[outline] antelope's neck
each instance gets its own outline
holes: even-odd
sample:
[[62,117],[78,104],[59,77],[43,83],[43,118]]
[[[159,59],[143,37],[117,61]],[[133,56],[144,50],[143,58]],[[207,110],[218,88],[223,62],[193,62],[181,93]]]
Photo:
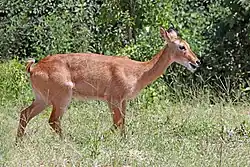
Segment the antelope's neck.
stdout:
[[140,79],[139,80],[139,84],[140,88],[143,88],[155,80],[163,74],[169,65],[170,66],[172,63],[171,54],[170,54],[171,52],[168,46],[165,46],[162,50],[153,57],[150,61],[144,62],[145,69]]

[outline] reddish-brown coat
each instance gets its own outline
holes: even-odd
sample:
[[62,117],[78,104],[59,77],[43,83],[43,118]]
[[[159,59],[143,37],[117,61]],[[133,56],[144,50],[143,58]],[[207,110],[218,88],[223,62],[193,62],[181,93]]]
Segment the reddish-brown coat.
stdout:
[[[174,31],[168,32],[161,28],[161,34],[162,36],[168,44],[148,62],[141,62],[132,60],[127,57],[107,56],[98,54],[84,53],[59,54],[48,56],[38,62],[36,66],[32,67],[34,61],[30,61],[25,68],[30,75],[31,84],[36,97],[32,104],[21,113],[19,126],[17,135],[19,137],[23,136],[25,128],[29,120],[38,114],[49,105],[53,105],[53,109],[49,121],[52,128],[61,135],[60,119],[70,102],[72,97],[87,99],[97,99],[106,101],[108,104],[110,109],[113,113],[113,118],[114,124],[124,130],[126,102],[128,100],[135,97],[140,91],[142,89],[163,74],[166,69],[171,63],[176,62],[183,64],[191,63],[196,65],[198,60],[186,42],[179,39]],[[185,51],[180,50],[178,47],[180,44],[186,47]]]

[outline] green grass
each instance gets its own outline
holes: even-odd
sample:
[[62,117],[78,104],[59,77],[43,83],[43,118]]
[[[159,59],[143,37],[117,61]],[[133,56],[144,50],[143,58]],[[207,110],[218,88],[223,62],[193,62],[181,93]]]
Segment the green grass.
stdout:
[[112,125],[110,113],[105,103],[93,101],[85,102],[73,101],[64,116],[62,122],[65,139],[61,141],[58,136],[49,128],[48,121],[50,109],[48,109],[40,115],[32,120],[27,128],[27,134],[22,142],[15,146],[15,140],[16,130],[18,123],[19,112],[24,106],[21,101],[15,104],[10,102],[1,106],[0,120],[2,120],[0,124],[0,164],[3,166],[186,166],[250,166],[250,156],[249,123],[250,116],[248,112],[250,109],[247,103],[234,104],[221,102],[211,105],[201,100],[189,100],[176,103],[164,101],[153,105],[147,109],[140,106],[143,102],[139,97],[135,102],[131,102],[127,110],[126,129],[127,138],[122,138],[118,133],[112,133],[108,130]]

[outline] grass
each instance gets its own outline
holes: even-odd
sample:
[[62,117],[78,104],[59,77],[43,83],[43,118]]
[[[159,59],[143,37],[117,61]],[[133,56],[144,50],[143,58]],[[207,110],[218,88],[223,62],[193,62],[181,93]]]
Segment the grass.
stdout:
[[26,135],[23,141],[16,146],[15,141],[16,130],[18,123],[19,110],[24,106],[21,102],[16,104],[10,102],[1,106],[0,120],[2,120],[0,124],[0,164],[3,166],[191,166],[250,166],[249,113],[249,105],[246,103],[234,104],[221,102],[211,105],[205,102],[197,99],[184,101],[177,103],[166,101],[154,104],[146,109],[139,105],[143,103],[139,97],[135,102],[131,102],[127,110],[126,128],[127,138],[122,138],[118,133],[112,133],[108,130],[112,125],[110,113],[105,103],[93,101],[85,101],[83,102],[73,101],[63,118],[62,122],[65,138],[63,141],[49,129],[48,118],[50,113],[50,109],[48,109],[40,115],[32,120],[28,126]]
[[[0,74],[0,121],[0,166],[16,167],[17,166],[68,166],[92,166],[101,167],[112,166],[116,167],[127,166],[176,166],[180,167],[215,166],[223,167],[240,166],[250,166],[250,103],[246,102],[235,103],[226,98],[226,100],[213,98],[208,94],[198,90],[188,90],[184,92],[192,96],[185,97],[177,91],[173,95],[169,94],[156,83],[147,90],[142,93],[138,98],[130,102],[127,109],[126,124],[126,138],[120,137],[119,132],[113,133],[109,130],[112,125],[111,113],[105,103],[94,101],[73,101],[62,119],[63,132],[66,139],[62,140],[49,128],[48,120],[51,109],[49,108],[31,121],[28,125],[23,141],[15,145],[16,132],[18,124],[20,111],[31,102],[33,96],[24,71],[24,66],[17,61],[14,60],[9,62],[0,64],[1,69]],[[155,88],[159,89],[161,96],[157,97]]]

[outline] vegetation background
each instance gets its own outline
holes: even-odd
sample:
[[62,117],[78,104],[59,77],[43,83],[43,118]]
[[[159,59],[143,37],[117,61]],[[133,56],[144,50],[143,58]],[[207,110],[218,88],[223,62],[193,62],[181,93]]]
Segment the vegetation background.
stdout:
[[[7,166],[250,166],[250,147],[249,143],[250,131],[249,95],[250,51],[250,0],[244,0],[128,0],[23,0],[0,0],[0,99],[0,166]],[[193,74],[178,65],[172,65],[161,78],[146,88],[137,99],[131,101],[128,109],[127,124],[127,139],[121,139],[118,134],[109,134],[108,130],[111,125],[111,119],[107,107],[101,102],[82,102],[74,101],[63,119],[64,130],[67,137],[65,141],[61,141],[48,129],[47,120],[50,113],[49,109],[31,122],[27,130],[27,135],[22,144],[15,146],[15,137],[19,114],[20,110],[29,104],[33,98],[32,92],[24,68],[25,60],[30,57],[40,59],[50,54],[76,52],[92,52],[110,55],[126,55],[135,60],[143,61],[148,60],[164,45],[159,33],[159,26],[170,27],[177,29],[181,37],[188,41],[195,52],[202,62],[202,66]],[[109,135],[103,138],[104,133]]]

